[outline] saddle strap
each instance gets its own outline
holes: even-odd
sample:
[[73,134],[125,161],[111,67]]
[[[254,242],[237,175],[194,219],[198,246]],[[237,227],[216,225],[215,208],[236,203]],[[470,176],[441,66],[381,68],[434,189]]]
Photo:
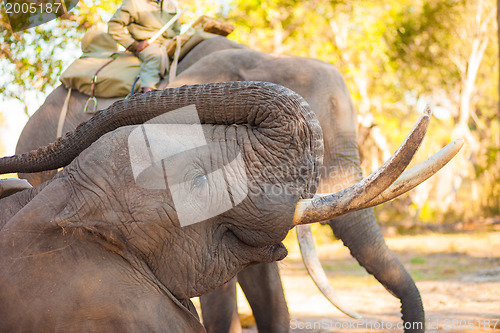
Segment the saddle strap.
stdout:
[[176,41],[176,48],[172,62],[169,72],[169,82],[171,82],[176,78],[176,74],[178,62],[180,56],[181,48],[182,44],[181,39],[179,36],[175,36],[177,37],[174,37],[174,41]]
[[56,138],[62,137],[62,133],[65,121],[67,114],[69,103],[69,102],[71,95],[72,88],[70,87],[68,90],[68,92],[63,105],[60,112],[57,129],[56,134]]
[[90,98],[94,98],[95,96],[96,83],[98,74],[101,70],[107,66],[116,59],[114,58],[113,58],[109,60],[98,69],[93,76],[91,80],[91,93]]

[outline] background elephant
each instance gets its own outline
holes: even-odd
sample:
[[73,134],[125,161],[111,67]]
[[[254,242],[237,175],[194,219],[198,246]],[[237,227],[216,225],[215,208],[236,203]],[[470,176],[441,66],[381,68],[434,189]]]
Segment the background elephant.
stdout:
[[[334,192],[360,179],[361,173],[357,140],[357,127],[356,112],[345,83],[339,72],[331,65],[317,60],[286,56],[274,56],[251,50],[224,38],[215,38],[201,43],[182,60],[178,67],[179,76],[171,83],[163,82],[161,88],[191,84],[237,80],[259,80],[282,84],[303,96],[315,112],[324,131],[325,156],[319,188],[319,193]],[[387,248],[372,209],[365,209],[328,222],[337,238],[341,239],[359,263],[394,295],[401,300],[403,321],[424,324],[424,312],[420,295],[411,277],[394,254]],[[251,305],[260,331],[285,332],[289,330],[289,317],[277,268],[261,265],[240,273],[238,278]],[[16,150],[19,154],[54,140],[58,115],[65,96],[65,89],[59,86],[47,99],[45,103],[29,121],[21,136]],[[202,307],[209,331],[218,332],[227,331],[232,327],[234,332],[240,330],[235,305],[234,286],[229,286],[202,299]],[[81,112],[87,97],[75,92],[71,98],[68,119],[64,127],[65,131],[73,128],[88,116]],[[208,308],[206,304],[224,304],[224,311],[213,306]],[[98,105],[102,107],[110,101],[100,100]],[[257,289],[257,285],[267,287],[267,292]],[[252,284],[244,281],[260,281]],[[413,331],[422,332],[424,328]]]
[[[180,86],[186,84],[241,80],[256,80],[276,83],[286,86],[303,96],[317,115],[324,133],[325,154],[318,193],[335,192],[357,181],[362,178],[357,140],[357,124],[356,113],[347,87],[340,73],[331,65],[317,60],[290,56],[275,56],[247,49],[227,49],[212,54],[197,61],[179,75],[168,87]],[[411,277],[391,250],[386,245],[372,209],[365,209],[328,222],[336,237],[342,240],[359,263],[394,295],[401,300],[402,310],[402,318],[405,322],[422,323],[422,329],[406,330],[423,332],[424,314],[423,307],[419,292]],[[282,292],[281,287],[269,288],[270,293],[259,292],[257,286],[266,286],[270,284],[269,280],[277,279],[276,269],[265,268],[263,264],[261,270],[255,269],[242,272],[237,276],[250,303],[260,332],[287,332],[289,328],[286,312],[286,304],[280,296]],[[263,298],[248,296],[252,294],[267,295]],[[226,313],[226,318],[237,318],[233,314]],[[221,293],[213,292],[211,296],[220,297]],[[202,311],[211,307],[202,305]],[[245,281],[260,281],[253,284]],[[204,300],[203,305],[211,302]]]
[[[30,117],[21,134],[16,147],[16,154],[20,154],[50,143],[54,141],[57,137],[58,124],[61,113],[68,91],[62,84],[49,94],[41,107]],[[179,62],[177,72],[180,73],[193,64],[206,54],[220,50],[230,48],[246,48],[223,37],[205,41],[200,44]],[[75,90],[72,90],[69,100],[67,114],[63,121],[62,134],[75,129],[77,125],[89,119],[93,115],[82,112],[89,97]],[[26,179],[33,185],[38,185],[44,181],[52,178],[55,174],[57,170],[51,170],[38,173],[21,173],[20,177]],[[98,98],[98,109],[105,109],[114,102],[123,98]],[[161,85],[164,87],[167,83],[165,82]]]
[[[199,296],[225,283],[251,263],[280,261],[288,254],[282,242],[291,227],[297,202],[304,198],[310,198],[316,191],[323,150],[321,129],[314,115],[302,97],[283,87],[266,83],[235,82],[156,91],[116,103],[53,144],[28,154],[0,159],[0,173],[40,170],[68,165],[55,178],[36,187],[19,192],[0,200],[0,330],[7,332],[66,332],[70,331],[135,332],[204,332],[189,298]],[[215,215],[203,215],[203,221],[184,225],[181,207],[190,208],[189,214],[210,213],[229,185],[233,202],[244,185],[248,187],[244,195],[230,208]],[[136,174],[134,154],[141,153],[142,144],[152,151],[163,149],[174,154],[158,156]],[[173,125],[182,129],[180,136],[166,132],[163,126]],[[191,138],[194,145],[202,145],[185,151]],[[183,196],[180,207],[175,199],[179,192]],[[302,174],[288,172],[301,166]],[[224,169],[222,180],[213,175]],[[286,191],[273,191],[286,186]],[[141,126],[126,126],[149,122]],[[192,111],[178,110],[187,107]]]

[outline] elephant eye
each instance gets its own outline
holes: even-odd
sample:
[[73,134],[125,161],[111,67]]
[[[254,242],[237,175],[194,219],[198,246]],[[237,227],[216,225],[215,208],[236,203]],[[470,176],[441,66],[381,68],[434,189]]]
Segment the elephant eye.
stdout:
[[203,174],[198,174],[200,175],[195,176],[192,183],[192,190],[197,189],[199,190],[200,189],[208,183],[208,181],[207,176]]

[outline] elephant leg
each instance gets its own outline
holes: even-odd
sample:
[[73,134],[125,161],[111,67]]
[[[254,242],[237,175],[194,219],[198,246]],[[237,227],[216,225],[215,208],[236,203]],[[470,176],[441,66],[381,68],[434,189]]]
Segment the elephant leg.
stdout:
[[290,318],[285,298],[277,264],[276,262],[267,264],[258,264],[250,266],[245,269],[238,274],[238,281],[250,305],[257,324],[258,332],[263,333],[271,332],[278,333],[289,332]]
[[205,326],[207,333],[241,333],[241,326],[237,309],[236,284],[236,277],[235,277],[224,285],[211,292],[200,297],[201,308],[204,326]]

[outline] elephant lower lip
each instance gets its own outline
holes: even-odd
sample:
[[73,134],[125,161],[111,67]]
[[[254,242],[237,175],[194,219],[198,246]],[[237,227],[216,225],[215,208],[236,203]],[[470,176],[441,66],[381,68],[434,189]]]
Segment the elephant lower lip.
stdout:
[[288,252],[286,248],[282,243],[277,243],[279,244],[270,245],[262,247],[254,247],[255,257],[255,261],[262,263],[268,263],[283,260],[287,256]]
[[279,261],[284,259],[288,254],[288,252],[286,248],[282,242],[279,243],[274,245],[269,246],[269,251],[273,254],[274,258],[272,261]]
[[286,248],[282,242],[275,244],[266,245],[262,246],[256,246],[249,244],[237,236],[235,233],[226,228],[225,235],[237,240],[241,244],[246,255],[249,255],[252,262],[257,262],[266,263],[283,260],[288,254],[288,252]]

